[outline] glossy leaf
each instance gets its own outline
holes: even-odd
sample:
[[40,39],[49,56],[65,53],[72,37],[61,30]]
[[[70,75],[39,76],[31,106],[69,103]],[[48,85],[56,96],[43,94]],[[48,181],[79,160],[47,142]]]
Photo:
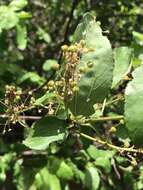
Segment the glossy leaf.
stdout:
[[[29,167],[21,168],[21,164],[20,166],[17,162],[14,167],[14,182],[16,185],[17,189],[27,190],[27,189],[31,190],[35,190],[36,188],[35,184],[34,186],[34,181],[37,170],[37,167],[36,169],[34,168]],[[20,160],[16,161],[19,162],[20,162]]]
[[97,149],[94,145],[90,145],[88,149],[87,148],[87,152],[92,159],[96,159],[100,157],[112,158],[115,153],[114,151],[107,150],[103,150]]
[[50,172],[51,170],[51,172],[56,174],[59,178],[66,180],[72,180],[73,178],[73,172],[70,166],[63,160],[57,159],[55,158],[51,164]]
[[65,122],[56,118],[57,117],[45,117],[35,123],[34,124],[32,127],[33,131],[31,135],[30,133],[29,136],[23,141],[24,145],[25,145],[32,149],[41,150],[47,149],[50,143],[58,141],[63,141],[66,134],[66,129]]
[[96,159],[95,164],[95,165],[100,167],[104,169],[106,173],[110,173],[111,171],[111,160],[109,158],[105,157],[100,157]]
[[69,163],[68,164],[72,170],[73,174],[74,174],[74,178],[79,182],[80,182],[84,183],[84,179],[85,175],[84,177],[84,172],[78,168],[76,164],[74,164],[71,160],[67,162]]
[[111,170],[111,158],[114,156],[115,152],[113,151],[107,150],[103,150],[97,149],[94,145],[90,145],[88,149],[87,148],[87,152],[91,158],[95,160],[95,162],[94,162],[96,166],[99,166],[103,168],[106,172],[107,173],[109,173]]
[[100,178],[97,170],[94,166],[90,166],[86,168],[85,175],[85,186],[90,190],[97,190],[99,186],[100,182]]
[[37,188],[35,189],[39,190],[43,189],[44,190],[61,190],[60,182],[56,175],[52,174],[49,172],[47,167],[46,167],[42,169],[41,168],[40,172],[37,173],[35,177],[35,184]]

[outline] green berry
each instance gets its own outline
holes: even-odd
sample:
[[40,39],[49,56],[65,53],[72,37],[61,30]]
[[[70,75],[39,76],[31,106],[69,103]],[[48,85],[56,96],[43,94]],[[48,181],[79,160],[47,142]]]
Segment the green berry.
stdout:
[[79,91],[79,87],[78,86],[74,86],[72,90],[74,91],[72,92],[78,92]]
[[53,80],[50,80],[48,83],[48,87],[53,87],[54,85],[55,84]]
[[57,71],[58,69],[59,71],[59,67],[60,67],[58,63],[55,63],[52,67],[52,69]]
[[66,45],[62,45],[64,46],[61,46],[62,51],[67,51],[68,50],[68,46]]
[[80,66],[79,71],[82,73],[86,73],[87,71],[87,67],[85,66],[81,67]]
[[111,127],[109,131],[110,133],[114,133],[118,130],[114,127]]
[[124,147],[126,148],[130,147],[130,143],[127,141],[124,142]]
[[67,49],[72,52],[76,52],[78,49],[76,45],[72,45]]

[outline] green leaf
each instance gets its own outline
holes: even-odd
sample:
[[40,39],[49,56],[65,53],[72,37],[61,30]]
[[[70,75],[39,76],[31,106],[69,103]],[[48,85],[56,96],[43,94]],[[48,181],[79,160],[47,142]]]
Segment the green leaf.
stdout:
[[90,165],[92,166],[87,167],[85,173],[85,186],[90,190],[97,190],[99,186],[100,182],[100,178],[97,170],[94,166]]
[[16,26],[19,21],[19,19],[17,15],[17,13],[16,13],[10,8],[6,6],[0,6],[0,32],[4,29],[8,30],[9,29],[14,28],[12,27]]
[[96,166],[100,166],[108,173],[110,173],[111,169],[111,158],[114,156],[115,152],[113,151],[107,150],[103,150],[97,149],[94,145],[90,145],[88,149],[87,148],[87,152],[91,158],[95,160],[95,162],[94,162]]
[[45,42],[50,43],[51,42],[51,38],[49,34],[43,29],[39,27],[37,33],[38,36],[40,40],[44,40]]
[[54,69],[54,67],[58,65],[58,62],[57,61],[53,59],[48,59],[50,60],[46,60],[43,65],[43,70],[46,71],[50,71]]
[[115,152],[114,151],[106,150],[97,149],[94,145],[90,145],[88,149],[87,148],[87,152],[92,159],[96,159],[100,157],[104,157],[111,158],[114,156]]
[[85,25],[82,23],[78,24],[78,25],[73,36],[72,42],[75,43],[75,42],[79,42],[83,37],[83,32],[85,29]]
[[17,32],[17,41],[18,47],[20,50],[24,50],[26,48],[27,44],[27,29],[25,25],[19,24],[16,26]]
[[137,44],[142,45],[143,45],[143,34],[135,31],[133,31],[132,35],[133,33],[133,38],[134,38]]
[[15,11],[17,11],[22,9],[28,4],[27,0],[13,0],[9,5],[9,7]]
[[34,183],[35,176],[38,170],[37,168],[26,167],[22,167],[22,160],[17,160],[17,161],[14,166],[14,172],[13,176],[14,176],[13,180],[17,188],[17,189],[28,190],[26,189],[31,190],[36,190],[36,186],[35,188]]
[[49,103],[49,101],[58,102],[56,101],[61,102],[60,98],[58,97],[59,96],[54,93],[49,93],[49,92],[45,94],[41,97],[37,99],[36,100],[34,104],[34,105],[38,106],[36,105],[43,105],[41,104],[45,105]]
[[98,166],[102,167],[105,171],[106,173],[110,173],[111,171],[111,160],[108,159],[110,158],[104,157],[100,157],[98,158],[97,158],[95,162],[94,162],[96,166]]
[[28,19],[32,17],[32,14],[28,12],[22,11],[18,13],[18,17],[22,20]]
[[102,103],[105,98],[108,94],[110,87],[111,89],[112,80],[113,66],[114,66],[113,62],[113,58],[111,46],[109,41],[106,37],[102,35],[102,31],[98,23],[94,20],[93,20],[86,24],[86,28],[83,32],[84,36],[83,35],[83,39],[85,39],[85,47],[92,50],[86,53],[83,53],[79,64],[78,64],[76,72],[79,73],[80,67],[87,66],[88,63],[92,63],[93,65],[92,67],[88,68],[85,74],[82,74],[81,78],[78,83],[79,91],[74,95],[73,99],[69,103],[69,107],[73,114],[76,115],[83,115],[87,116],[93,114],[94,112],[93,105],[97,103]]
[[10,168],[10,166],[12,159],[14,155],[11,153],[7,153],[3,155],[0,160],[0,184],[4,182],[5,181],[7,176],[6,177],[7,172]]
[[55,160],[54,158],[50,169],[51,173],[57,174],[56,175],[60,178],[66,180],[72,180],[73,178],[73,172],[69,165],[63,160],[62,160],[55,158]]
[[69,159],[68,164],[72,170],[73,173],[75,178],[78,182],[80,182],[84,183],[84,179],[85,175],[84,177],[84,172],[79,169],[76,164],[75,164],[70,160]]
[[123,78],[129,71],[131,59],[132,53],[132,49],[127,47],[118,47],[120,48],[116,48],[114,51],[114,55],[115,65],[113,75],[113,79],[112,88],[116,86]]
[[133,75],[133,80],[130,82],[128,84],[125,90],[125,117],[126,127],[128,131],[128,133],[134,143],[141,146],[142,145],[143,145],[143,108],[142,110],[143,104],[143,66],[141,66],[136,69],[135,70],[132,75]]
[[42,169],[41,170],[41,171],[37,173],[35,179],[35,183],[37,188],[35,189],[40,190],[61,190],[60,182],[58,178],[57,179],[56,175],[52,174],[49,172],[47,167],[46,167]]
[[93,15],[89,13],[85,13],[83,17],[83,22],[78,24],[78,25],[75,31],[73,37],[73,41],[72,39],[73,43],[78,42],[84,38],[82,37],[86,34],[84,33],[87,26],[90,21],[94,19]]
[[29,82],[35,83],[40,85],[44,83],[45,81],[45,79],[37,74],[36,72],[28,72],[26,73],[22,76],[21,77],[19,80],[19,83],[22,83],[26,81],[31,81]]
[[55,117],[45,117],[36,122],[32,127],[33,129],[33,133],[28,136],[23,142],[23,144],[27,146],[32,149],[41,150],[47,149],[50,143],[58,141],[63,141],[66,134],[66,130],[65,121],[60,120]]

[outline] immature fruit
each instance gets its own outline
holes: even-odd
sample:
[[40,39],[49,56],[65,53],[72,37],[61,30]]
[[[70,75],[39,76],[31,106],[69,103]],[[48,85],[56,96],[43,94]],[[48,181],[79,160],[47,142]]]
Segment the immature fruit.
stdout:
[[58,69],[59,71],[59,66],[60,68],[59,64],[57,64],[55,63],[52,67],[52,69],[57,71]]
[[77,85],[77,82],[73,81],[70,82],[71,87],[73,87]]
[[82,46],[85,45],[85,40],[81,40],[80,43]]
[[16,95],[16,100],[20,100],[20,95]]
[[62,51],[67,51],[68,50],[68,46],[66,45],[62,45],[64,46],[61,46]]
[[35,98],[33,97],[31,97],[30,102],[31,104],[35,103]]
[[57,81],[56,83],[56,87],[57,86],[61,87],[64,86],[64,81]]
[[31,95],[32,95],[32,91],[29,91],[28,94]]
[[48,83],[48,87],[54,87],[54,83],[55,84],[53,80],[50,80]]
[[124,142],[124,147],[126,148],[130,147],[130,143],[127,141]]
[[110,133],[114,133],[118,130],[114,127],[111,127],[109,131]]
[[75,45],[72,45],[67,49],[72,52],[76,52],[78,49],[79,48]]
[[78,92],[79,91],[79,87],[78,86],[74,86],[76,87],[73,87],[72,91],[73,89],[73,92]]
[[79,71],[82,73],[86,73],[88,68],[85,66],[83,66],[79,68]]
[[53,86],[48,86],[50,87],[47,89],[52,90],[55,88]]

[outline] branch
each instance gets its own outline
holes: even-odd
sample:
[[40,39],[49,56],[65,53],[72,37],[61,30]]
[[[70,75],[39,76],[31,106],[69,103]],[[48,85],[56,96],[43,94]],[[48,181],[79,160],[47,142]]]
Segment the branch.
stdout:
[[[18,119],[21,120],[38,120],[42,118],[42,116],[18,116]],[[0,114],[0,118],[4,118],[3,119],[7,118],[11,118],[11,116],[9,115],[4,114]]]
[[110,120],[114,121],[124,119],[124,116],[122,115],[118,115],[120,116],[116,116],[104,117],[95,118],[91,119],[93,118],[87,119],[86,118],[85,122],[92,122],[105,121],[110,121]]
[[121,153],[128,152],[134,153],[138,153],[143,154],[143,149],[135,149],[132,147],[129,148],[119,147],[115,145],[113,145],[107,142],[100,139],[95,138],[83,133],[80,133],[81,136],[85,138],[100,144],[108,147],[112,149],[114,149]]

